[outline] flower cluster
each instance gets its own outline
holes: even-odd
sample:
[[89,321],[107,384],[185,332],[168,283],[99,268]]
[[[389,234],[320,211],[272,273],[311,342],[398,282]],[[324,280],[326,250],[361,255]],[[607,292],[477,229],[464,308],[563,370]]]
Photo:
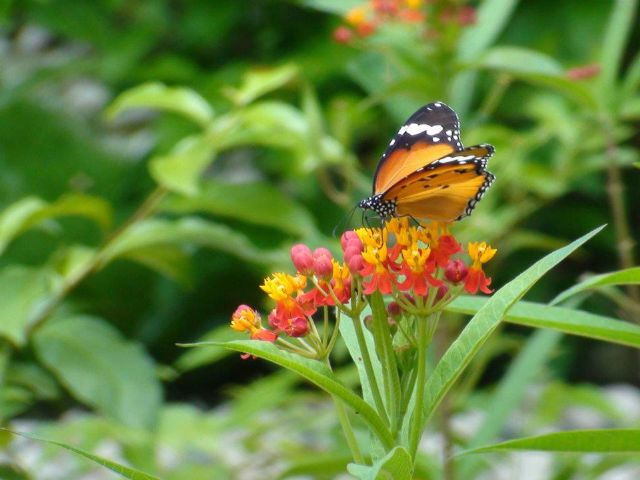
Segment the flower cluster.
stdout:
[[484,242],[470,242],[467,251],[471,261],[467,263],[462,259],[463,248],[445,225],[433,222],[423,226],[412,226],[407,218],[393,218],[382,228],[362,228],[345,232],[341,238],[343,261],[338,261],[327,248],[311,249],[303,244],[294,245],[291,250],[291,259],[296,271],[295,275],[277,272],[266,278],[260,288],[276,303],[268,317],[269,330],[262,327],[259,314],[245,305],[239,306],[232,318],[231,327],[238,331],[247,331],[252,338],[274,342],[284,336],[299,339],[313,337],[313,344],[327,346],[319,337],[313,317],[319,310],[323,309],[326,329],[327,307],[336,307],[340,311],[351,313],[349,302],[362,303],[371,295],[377,293],[393,297],[388,306],[391,319],[402,314],[403,310],[417,305],[427,309],[444,305],[464,291],[474,294],[480,291],[489,295],[491,279],[484,274],[483,267],[495,254],[496,250]]
[[476,8],[455,2],[428,0],[368,0],[348,11],[343,17],[344,23],[333,32],[334,40],[339,43],[348,44],[357,38],[365,38],[373,34],[386,22],[399,22],[407,24],[422,24],[429,23],[426,36],[430,38],[437,35],[448,25],[463,27],[476,23]]
[[350,10],[344,17],[346,25],[339,26],[334,32],[334,39],[339,43],[350,43],[356,37],[364,38],[373,34],[379,27],[383,23],[389,21],[399,21],[409,23],[419,23],[425,20],[423,9],[424,0],[370,0]]

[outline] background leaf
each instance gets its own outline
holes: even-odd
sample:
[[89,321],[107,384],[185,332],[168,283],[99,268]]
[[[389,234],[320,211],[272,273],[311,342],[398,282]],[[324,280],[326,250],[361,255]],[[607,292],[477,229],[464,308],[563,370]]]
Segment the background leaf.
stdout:
[[132,480],[160,480],[159,478],[132,468],[119,464],[115,462],[93,454],[64,443],[45,439],[29,434],[17,432],[4,428],[0,428],[1,430],[39,442],[43,442],[63,448],[77,455],[81,456],[114,472],[120,476]]
[[160,83],[154,82],[144,84],[126,91],[118,96],[109,107],[106,112],[107,118],[113,119],[124,111],[135,108],[154,108],[174,112],[186,116],[203,127],[213,119],[213,111],[209,105],[201,96],[191,89],[180,87],[168,87]]
[[154,363],[140,345],[126,340],[110,325],[97,318],[77,315],[50,321],[35,332],[33,340],[36,353],[41,362],[56,375],[56,376],[75,397],[104,413],[128,425],[149,428],[154,425],[162,399],[161,385],[156,377]]
[[461,454],[482,453],[501,451],[532,450],[539,451],[566,452],[620,453],[636,453],[640,451],[640,430],[628,429],[603,429],[601,430],[587,430],[558,432],[532,437],[517,439],[462,452]]

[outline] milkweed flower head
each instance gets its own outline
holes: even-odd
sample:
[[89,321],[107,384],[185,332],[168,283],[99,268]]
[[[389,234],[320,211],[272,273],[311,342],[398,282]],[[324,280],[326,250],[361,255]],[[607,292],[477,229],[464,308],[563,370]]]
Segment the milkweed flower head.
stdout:
[[[263,327],[258,312],[242,304],[232,316],[231,327],[236,331],[249,333],[252,339],[275,342],[279,347],[317,358],[326,354],[337,332],[335,325],[331,336],[323,331],[331,328],[327,321],[329,313],[344,314],[352,318],[363,309],[373,295],[382,295],[386,300],[385,315],[392,331],[401,327],[403,315],[419,315],[439,309],[465,291],[470,294],[491,293],[491,279],[484,274],[484,266],[496,255],[496,249],[484,242],[470,242],[467,247],[468,261],[461,245],[448,229],[447,225],[433,222],[425,225],[413,225],[406,217],[390,219],[382,228],[360,228],[344,232],[340,239],[343,260],[336,258],[328,248],[320,247],[313,250],[305,244],[294,244],[290,252],[294,273],[276,272],[266,277],[260,287],[274,304],[267,317],[269,329]],[[323,321],[322,336],[316,323]],[[297,340],[301,345],[292,344],[290,340]]]

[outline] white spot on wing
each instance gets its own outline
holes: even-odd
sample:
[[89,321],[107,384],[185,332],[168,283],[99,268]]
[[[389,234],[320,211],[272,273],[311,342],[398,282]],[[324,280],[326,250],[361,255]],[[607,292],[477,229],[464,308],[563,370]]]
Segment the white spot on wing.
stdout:
[[437,163],[443,163],[460,162],[464,162],[477,158],[475,155],[468,155],[466,156],[450,156],[444,157],[438,160],[437,159]]
[[398,133],[400,135],[406,133],[412,136],[418,135],[424,132],[428,135],[433,136],[438,134],[443,131],[442,125],[433,125],[412,123],[403,126]]

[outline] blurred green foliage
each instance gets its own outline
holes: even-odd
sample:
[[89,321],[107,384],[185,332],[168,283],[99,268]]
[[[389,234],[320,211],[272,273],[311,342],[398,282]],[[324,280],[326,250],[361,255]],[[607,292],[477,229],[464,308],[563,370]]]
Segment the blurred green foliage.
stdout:
[[[357,1],[311,0],[214,1],[5,1],[0,11],[0,259],[0,379],[0,419],[37,416],[52,419],[81,404],[98,414],[42,426],[39,433],[94,449],[102,438],[120,442],[122,458],[142,469],[172,478],[196,479],[229,474],[234,461],[220,459],[220,438],[234,428],[253,430],[238,442],[240,452],[260,450],[271,429],[284,435],[300,425],[322,445],[342,446],[326,411],[310,421],[303,410],[319,400],[282,372],[260,378],[250,389],[234,392],[229,419],[173,400],[218,402],[228,393],[224,387],[266,369],[225,359],[219,351],[181,352],[174,343],[182,341],[225,339],[229,332],[220,329],[238,303],[262,303],[256,286],[269,270],[286,266],[289,246],[295,242],[338,247],[331,231],[370,190],[370,174],[390,137],[406,117],[423,103],[442,99],[459,111],[465,143],[491,142],[498,149],[488,168],[499,178],[472,216],[454,227],[462,239],[471,233],[498,246],[493,284],[501,286],[540,256],[604,222],[611,225],[589,245],[533,289],[532,299],[548,302],[585,273],[635,268],[634,239],[640,238],[637,185],[640,181],[637,127],[640,116],[640,64],[637,2],[488,0],[470,3],[478,12],[472,25],[446,20],[445,10],[466,2],[430,1],[424,23],[383,22],[373,35],[342,45],[331,36]],[[562,383],[562,377],[638,381],[636,353],[606,344],[568,342],[547,338],[542,357],[530,360],[538,376],[559,378],[545,386],[524,434],[562,420],[556,403],[586,403],[614,425],[627,426],[598,390]],[[597,313],[635,321],[640,311],[637,285],[637,271],[619,280],[586,280],[574,301]],[[490,384],[504,372],[491,359],[510,357],[528,342],[521,330],[507,330],[487,344],[487,354],[460,387],[464,401],[456,409],[490,405],[489,394],[474,388],[481,377]],[[303,438],[288,450],[289,470],[343,472],[348,459],[330,455],[311,466]],[[196,451],[205,460],[158,466],[152,453],[156,445],[170,445],[181,459]],[[577,474],[588,468],[579,462],[560,458],[558,470]],[[597,359],[612,356],[624,359],[615,373]],[[259,412],[285,404],[286,409],[265,420]],[[80,475],[85,467],[75,465],[67,478]],[[556,355],[553,373],[544,366]],[[603,459],[593,470],[610,465]]]

